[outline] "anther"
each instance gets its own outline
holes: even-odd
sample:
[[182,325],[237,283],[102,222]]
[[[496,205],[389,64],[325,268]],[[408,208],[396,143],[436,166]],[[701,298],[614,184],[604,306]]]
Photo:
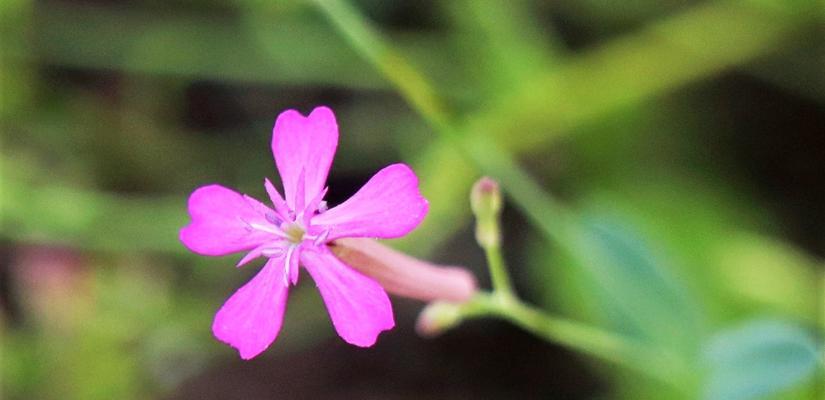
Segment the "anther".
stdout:
[[266,212],[265,215],[266,220],[271,223],[277,226],[279,226],[280,225],[282,221],[272,212]]

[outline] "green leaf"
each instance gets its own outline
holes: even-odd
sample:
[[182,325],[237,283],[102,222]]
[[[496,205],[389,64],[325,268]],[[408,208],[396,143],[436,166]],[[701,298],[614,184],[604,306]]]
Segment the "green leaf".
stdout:
[[815,372],[818,363],[817,346],[811,335],[803,329],[793,324],[777,320],[753,320],[741,326],[719,332],[708,340],[704,349],[704,359],[707,364],[709,373],[706,383],[704,398],[710,400],[722,399],[729,400],[740,400],[755,399],[780,392],[803,382]]
[[699,307],[682,284],[672,274],[673,268],[666,257],[655,250],[659,248],[651,238],[644,237],[626,218],[616,212],[600,212],[585,213],[580,236],[575,247],[578,267],[583,268],[591,286],[589,290],[604,311],[604,318],[617,329],[668,349],[675,350],[688,357],[697,349],[702,334],[703,316]]

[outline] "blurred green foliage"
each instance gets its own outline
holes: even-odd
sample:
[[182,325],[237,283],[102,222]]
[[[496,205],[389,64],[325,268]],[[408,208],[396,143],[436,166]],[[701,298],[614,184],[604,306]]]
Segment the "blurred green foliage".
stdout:
[[[432,209],[422,228],[395,244],[421,257],[437,255],[469,223],[468,188],[481,173],[500,179],[508,200],[530,224],[515,227],[528,244],[504,241],[525,263],[513,264],[522,285],[545,308],[625,334],[670,355],[663,369],[672,368],[678,387],[668,387],[613,366],[593,362],[593,372],[611,383],[610,395],[617,398],[807,399],[822,393],[815,382],[823,377],[823,262],[783,237],[781,224],[745,183],[706,151],[708,136],[728,134],[722,114],[700,88],[727,71],[737,71],[818,103],[825,103],[822,36],[825,8],[816,1],[598,2],[471,1],[433,2],[423,12],[435,26],[405,29],[386,23],[397,2],[292,1],[174,2],[139,1],[112,6],[78,1],[0,1],[0,112],[3,135],[0,164],[0,233],[5,241],[21,320],[2,321],[2,394],[12,398],[143,398],[166,394],[231,350],[213,342],[208,331],[213,310],[243,279],[228,259],[208,260],[191,255],[177,242],[177,230],[186,222],[185,197],[196,185],[218,181],[259,196],[262,174],[274,175],[268,148],[269,128],[278,111],[331,97],[343,131],[333,174],[361,176],[398,157],[413,164]],[[299,351],[332,333],[317,297],[302,288],[293,297],[278,351]],[[234,123],[197,125],[186,105],[193,86],[203,81],[233,93],[230,110],[202,108],[199,113],[241,112]],[[60,258],[35,271],[80,277],[42,285],[24,270],[52,247],[67,249],[82,261]],[[578,25],[597,38],[573,47],[562,33]]]

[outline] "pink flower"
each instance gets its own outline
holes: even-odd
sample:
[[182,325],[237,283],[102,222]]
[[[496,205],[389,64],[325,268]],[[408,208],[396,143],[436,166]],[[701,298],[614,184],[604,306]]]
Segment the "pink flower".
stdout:
[[373,346],[379,333],[394,326],[392,308],[385,290],[371,278],[361,274],[334,256],[327,245],[332,240],[349,237],[395,238],[405,235],[417,226],[427,213],[428,203],[419,192],[417,176],[405,164],[393,164],[379,171],[350,199],[328,210],[324,201],[326,179],[337,147],[338,131],[335,117],[329,108],[317,107],[307,118],[292,109],[278,115],[273,131],[272,150],[284,188],[284,198],[266,178],[264,184],[273,207],[219,185],[202,186],[189,197],[188,207],[192,222],[181,230],[180,239],[191,251],[208,256],[220,256],[242,251],[249,252],[238,262],[239,267],[258,257],[267,258],[265,265],[251,280],[232,295],[216,314],[212,328],[216,337],[237,349],[244,360],[262,353],[276,338],[282,323],[289,286],[297,283],[300,264],[305,267],[316,283],[338,334],[349,343],[364,347]]

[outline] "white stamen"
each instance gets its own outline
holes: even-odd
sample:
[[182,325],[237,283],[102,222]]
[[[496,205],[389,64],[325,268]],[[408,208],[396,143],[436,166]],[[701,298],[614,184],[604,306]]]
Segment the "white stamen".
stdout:
[[281,248],[268,248],[270,249],[265,249],[261,251],[261,255],[266,256],[264,257],[272,258],[279,257],[283,255],[283,249]]
[[289,239],[289,236],[282,231],[277,227],[272,225],[266,224],[261,224],[253,222],[247,222],[247,225],[252,228],[260,231],[269,233],[273,234],[282,238]]
[[325,242],[326,242],[328,235],[329,237],[330,230],[329,228],[324,230],[321,234],[316,237],[314,241],[314,245],[319,246]]
[[288,248],[285,260],[284,277],[284,286],[289,287],[289,278],[291,266],[291,260],[296,247],[293,245]]

